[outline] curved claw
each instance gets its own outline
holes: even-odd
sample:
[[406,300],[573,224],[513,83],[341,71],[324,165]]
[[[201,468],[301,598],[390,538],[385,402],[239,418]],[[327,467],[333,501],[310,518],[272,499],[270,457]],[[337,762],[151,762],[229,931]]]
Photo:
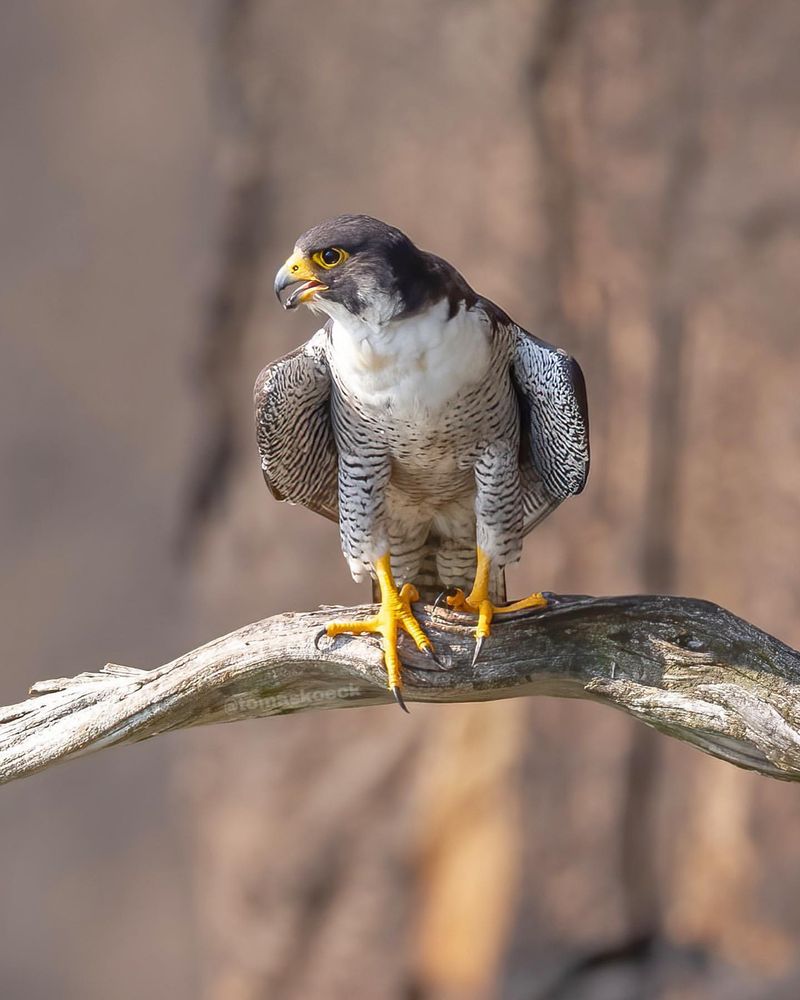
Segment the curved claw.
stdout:
[[402,710],[408,714],[410,714],[409,710],[407,707],[403,698],[402,692],[399,686],[392,686],[390,689],[397,703]]
[[431,645],[421,647],[421,651],[440,668],[444,669],[445,665],[436,653],[432,645]]
[[328,635],[327,629],[324,625],[316,634],[313,641],[315,647],[318,651],[322,651],[320,648],[319,643],[321,638]]
[[434,617],[438,610],[442,608],[450,594],[450,589],[440,592],[436,598],[432,607],[431,617]]
[[473,668],[476,664],[480,655],[484,642],[484,637],[479,636],[476,641],[475,649],[472,660],[472,666]]

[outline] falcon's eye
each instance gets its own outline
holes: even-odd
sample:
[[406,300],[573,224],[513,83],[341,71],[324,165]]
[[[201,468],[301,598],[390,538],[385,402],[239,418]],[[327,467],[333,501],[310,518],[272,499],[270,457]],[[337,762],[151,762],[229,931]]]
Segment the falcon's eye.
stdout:
[[346,251],[335,247],[329,247],[317,252],[313,254],[312,260],[324,268],[329,269],[341,264],[349,256]]

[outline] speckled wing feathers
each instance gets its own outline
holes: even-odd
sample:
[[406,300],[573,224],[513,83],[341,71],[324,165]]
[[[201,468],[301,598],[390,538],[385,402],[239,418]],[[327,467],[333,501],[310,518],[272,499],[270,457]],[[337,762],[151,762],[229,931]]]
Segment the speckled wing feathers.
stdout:
[[257,379],[254,392],[257,438],[263,474],[270,491],[278,499],[302,505],[334,521],[338,521],[338,458],[330,416],[331,379],[324,353],[324,329],[302,347],[264,368]]
[[[517,327],[515,339],[512,375],[522,409],[523,423],[523,449],[528,448],[534,471],[545,492],[538,498],[532,495],[526,498],[531,514],[549,497],[554,501],[553,506],[570,496],[581,492],[586,482],[590,461],[588,413],[584,380],[579,364],[565,352],[541,341]],[[534,477],[523,466],[523,480],[528,479],[528,492],[536,493]]]

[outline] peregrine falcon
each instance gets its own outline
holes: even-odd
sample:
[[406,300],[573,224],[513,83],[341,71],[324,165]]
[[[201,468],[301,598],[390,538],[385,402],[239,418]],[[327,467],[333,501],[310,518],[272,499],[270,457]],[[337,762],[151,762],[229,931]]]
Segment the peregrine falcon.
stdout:
[[415,617],[412,604],[420,598],[447,589],[449,606],[477,615],[475,659],[496,614],[547,605],[541,593],[505,605],[504,567],[520,558],[523,538],[564,499],[583,490],[589,467],[589,436],[585,384],[579,364],[567,353],[527,333],[493,303],[476,293],[453,266],[431,253],[420,250],[399,230],[366,215],[343,215],[303,233],[275,280],[275,292],[287,310],[303,304],[326,317],[323,327],[301,347],[262,370],[255,385],[257,437],[264,479],[275,498],[303,505],[339,524],[342,551],[356,581],[371,577],[381,610],[369,621],[331,622],[326,634],[381,634],[389,688],[403,709],[401,666],[397,648],[398,630],[404,630],[421,650],[434,657],[433,647]]

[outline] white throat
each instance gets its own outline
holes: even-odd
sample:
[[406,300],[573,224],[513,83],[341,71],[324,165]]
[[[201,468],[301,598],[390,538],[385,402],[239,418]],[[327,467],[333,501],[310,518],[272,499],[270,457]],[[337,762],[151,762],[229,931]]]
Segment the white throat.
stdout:
[[462,309],[454,316],[448,319],[449,303],[443,300],[421,313],[404,319],[374,324],[337,309],[332,319],[330,363],[339,381],[366,407],[391,412],[407,420],[440,410],[467,387],[481,380],[490,362],[489,329],[483,313]]

